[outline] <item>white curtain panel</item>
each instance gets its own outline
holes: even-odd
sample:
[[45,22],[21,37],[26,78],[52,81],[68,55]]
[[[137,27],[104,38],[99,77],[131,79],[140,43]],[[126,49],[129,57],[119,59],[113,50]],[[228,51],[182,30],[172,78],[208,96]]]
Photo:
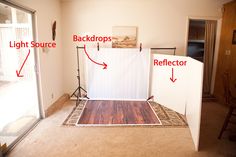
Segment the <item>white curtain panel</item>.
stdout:
[[116,49],[108,48],[100,49],[100,51],[93,48],[87,49],[88,55],[95,61],[99,63],[105,62],[107,65],[107,69],[103,69],[103,66],[95,64],[87,58],[87,64],[88,92],[88,96],[90,99],[99,100],[146,100],[148,97],[149,77],[150,63],[150,49],[143,49],[140,53],[139,49],[135,49],[115,48]]

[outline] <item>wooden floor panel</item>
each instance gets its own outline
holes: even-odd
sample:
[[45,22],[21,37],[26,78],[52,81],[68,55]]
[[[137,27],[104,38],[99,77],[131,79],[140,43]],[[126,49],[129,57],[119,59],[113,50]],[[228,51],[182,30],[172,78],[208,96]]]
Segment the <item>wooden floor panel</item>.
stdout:
[[88,100],[82,114],[78,122],[78,124],[160,124],[160,122],[156,116],[152,109],[148,103],[144,101],[124,101],[98,100]]

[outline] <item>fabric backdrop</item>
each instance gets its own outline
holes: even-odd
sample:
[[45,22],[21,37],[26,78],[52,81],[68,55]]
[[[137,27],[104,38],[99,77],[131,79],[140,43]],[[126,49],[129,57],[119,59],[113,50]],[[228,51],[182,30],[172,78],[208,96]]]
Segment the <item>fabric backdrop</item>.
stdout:
[[108,48],[100,49],[100,51],[90,48],[92,49],[87,49],[87,52],[91,58],[97,62],[101,63],[105,62],[107,65],[107,69],[103,69],[103,66],[95,64],[87,58],[87,62],[88,96],[90,99],[99,100],[97,99],[104,100],[108,99],[113,100],[146,100],[148,97],[149,77],[150,65],[150,49],[143,49],[141,53],[138,49],[134,49],[114,48],[116,49]]

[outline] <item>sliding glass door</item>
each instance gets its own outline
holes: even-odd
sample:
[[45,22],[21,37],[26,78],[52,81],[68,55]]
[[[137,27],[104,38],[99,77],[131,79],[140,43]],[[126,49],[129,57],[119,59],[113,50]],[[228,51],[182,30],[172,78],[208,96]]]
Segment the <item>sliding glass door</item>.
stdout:
[[34,49],[28,48],[10,48],[10,42],[28,42],[30,43],[33,39],[32,18],[32,14],[15,8],[2,3],[0,3],[0,144],[2,145],[6,144],[9,148],[26,133],[31,127],[35,125],[38,121],[40,117],[39,110],[39,104],[36,73],[35,72],[35,56]]

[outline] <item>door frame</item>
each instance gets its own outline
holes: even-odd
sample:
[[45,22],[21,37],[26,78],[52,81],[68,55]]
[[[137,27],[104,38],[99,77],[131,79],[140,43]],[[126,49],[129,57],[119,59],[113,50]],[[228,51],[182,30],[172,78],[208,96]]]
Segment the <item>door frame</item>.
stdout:
[[[6,154],[10,152],[16,145],[17,144],[31,131],[32,131],[41,120],[43,117],[44,119],[44,113],[42,103],[42,88],[40,78],[41,78],[39,64],[39,49],[35,48],[34,49],[34,60],[35,64],[34,66],[36,78],[36,83],[37,91],[38,103],[39,117],[27,130],[23,132],[23,134],[16,138],[16,140],[7,147]],[[32,9],[21,5],[21,4],[14,2],[6,0],[0,0],[0,3],[4,4],[17,9],[21,10],[30,14],[31,14],[32,22],[32,36],[34,41],[37,41],[37,37],[36,22],[36,11]]]
[[184,56],[187,56],[188,41],[189,31],[189,26],[190,20],[216,20],[217,22],[216,38],[215,43],[215,47],[213,63],[212,76],[211,81],[211,85],[210,94],[213,94],[214,90],[215,81],[217,65],[219,49],[220,39],[221,25],[222,17],[212,17],[196,16],[187,16],[186,20],[186,24],[185,41],[184,52]]

